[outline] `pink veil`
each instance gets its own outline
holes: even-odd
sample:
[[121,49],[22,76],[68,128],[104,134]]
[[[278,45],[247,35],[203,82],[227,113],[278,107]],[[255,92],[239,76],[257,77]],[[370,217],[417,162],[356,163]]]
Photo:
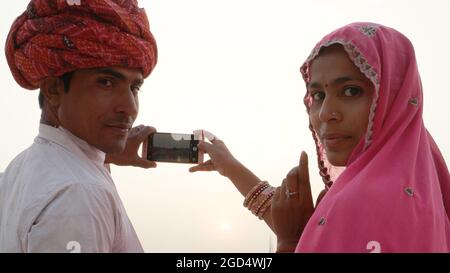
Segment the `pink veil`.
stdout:
[[[422,88],[413,46],[407,38],[396,30],[375,23],[353,23],[336,30],[323,38],[316,46],[301,68],[301,72],[305,81],[309,81],[309,67],[311,62],[318,54],[321,48],[337,43],[342,45],[353,62],[372,83],[375,89],[366,134],[352,153],[345,169],[333,174],[333,168],[327,161],[321,144],[313,130],[313,135],[317,148],[320,174],[329,190],[317,207],[304,230],[297,246],[296,252],[450,252],[450,175],[440,151],[425,127],[422,119],[423,101]],[[304,101],[309,112],[309,99],[307,94]]]

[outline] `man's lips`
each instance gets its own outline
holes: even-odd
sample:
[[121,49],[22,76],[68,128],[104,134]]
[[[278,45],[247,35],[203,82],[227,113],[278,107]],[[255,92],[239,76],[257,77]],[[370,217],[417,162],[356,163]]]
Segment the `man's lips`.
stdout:
[[127,134],[132,127],[130,124],[126,123],[120,123],[116,124],[107,124],[106,127],[122,134]]

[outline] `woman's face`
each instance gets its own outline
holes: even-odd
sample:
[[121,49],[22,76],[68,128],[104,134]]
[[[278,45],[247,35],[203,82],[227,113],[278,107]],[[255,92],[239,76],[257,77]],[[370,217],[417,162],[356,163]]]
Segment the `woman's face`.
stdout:
[[311,123],[315,131],[318,135],[325,149],[328,161],[335,166],[345,166],[350,155],[359,142],[365,135],[367,129],[369,112],[372,100],[373,86],[367,77],[365,77],[349,58],[347,54],[339,44],[325,49],[312,61],[310,72],[311,78],[307,88],[312,100],[309,114]]

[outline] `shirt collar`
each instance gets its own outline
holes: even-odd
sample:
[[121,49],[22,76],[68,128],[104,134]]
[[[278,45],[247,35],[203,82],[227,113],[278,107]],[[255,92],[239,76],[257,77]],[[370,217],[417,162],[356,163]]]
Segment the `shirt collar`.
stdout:
[[57,128],[41,123],[39,127],[39,137],[46,139],[59,145],[71,152],[81,156],[80,153],[97,164],[104,165],[105,159],[106,154],[100,150],[92,146],[85,141],[74,135],[69,131],[62,127],[61,126]]

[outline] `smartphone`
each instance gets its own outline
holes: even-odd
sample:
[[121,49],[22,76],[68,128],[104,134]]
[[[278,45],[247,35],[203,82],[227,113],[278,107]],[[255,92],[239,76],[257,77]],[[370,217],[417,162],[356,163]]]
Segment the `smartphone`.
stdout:
[[203,136],[195,134],[162,133],[157,132],[149,136],[147,143],[144,143],[143,153],[145,154],[147,159],[151,161],[162,162],[179,163],[198,164],[203,162],[203,153],[199,152],[197,145],[203,141]]

